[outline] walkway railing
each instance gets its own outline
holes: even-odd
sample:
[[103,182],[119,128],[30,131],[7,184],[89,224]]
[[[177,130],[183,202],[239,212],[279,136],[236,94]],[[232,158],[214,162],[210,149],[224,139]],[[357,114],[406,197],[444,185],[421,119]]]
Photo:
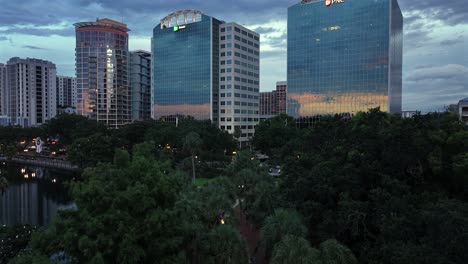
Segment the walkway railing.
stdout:
[[31,156],[32,157],[16,156],[9,160],[5,157],[0,156],[0,162],[6,162],[20,164],[32,165],[44,167],[60,169],[64,170],[75,171],[79,170],[79,167],[75,165],[68,161],[64,160],[50,158]]

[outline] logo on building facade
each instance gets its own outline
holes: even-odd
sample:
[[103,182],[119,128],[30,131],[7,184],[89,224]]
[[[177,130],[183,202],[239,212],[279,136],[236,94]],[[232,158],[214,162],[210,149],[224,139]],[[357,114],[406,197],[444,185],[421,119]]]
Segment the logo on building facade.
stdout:
[[325,0],[325,4],[326,6],[330,6],[334,4],[340,4],[345,2],[345,0]]

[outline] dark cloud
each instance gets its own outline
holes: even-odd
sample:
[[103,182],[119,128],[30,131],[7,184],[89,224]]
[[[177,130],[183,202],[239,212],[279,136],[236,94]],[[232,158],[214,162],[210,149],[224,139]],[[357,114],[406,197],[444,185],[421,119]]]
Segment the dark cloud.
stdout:
[[9,34],[13,33],[20,34],[38,36],[51,36],[55,35],[62,36],[74,36],[75,34],[74,28],[71,26],[67,28],[63,29],[47,29],[32,27],[12,27],[5,30],[0,30],[0,33],[5,34]]
[[399,0],[400,5],[401,9],[407,12],[417,12],[421,14],[430,19],[435,19],[440,20],[447,24],[451,25],[460,24],[464,24],[468,23],[468,5],[466,0],[453,0],[449,1],[433,0]]
[[253,29],[251,29],[260,34],[265,34],[272,33],[277,31],[277,29],[269,27],[265,28],[266,27],[258,27]]
[[276,37],[268,36],[264,36],[262,39],[270,46],[274,48],[282,48],[286,49],[287,39],[287,33],[284,33],[280,36]]
[[27,45],[22,45],[24,46],[20,46],[23,48],[37,50],[47,50],[46,48],[38,47],[39,46]]
[[449,64],[443,66],[433,67],[429,67],[419,68],[413,71],[406,79],[407,81],[411,81],[415,82],[440,79],[445,80],[453,80],[456,84],[460,84],[464,83],[468,84],[468,67],[463,65],[453,64]]
[[8,38],[4,36],[0,36],[0,41],[4,41],[9,39]]
[[454,39],[449,39],[441,41],[440,44],[443,46],[451,46],[461,43],[463,43],[465,38],[465,37],[461,35],[456,38]]

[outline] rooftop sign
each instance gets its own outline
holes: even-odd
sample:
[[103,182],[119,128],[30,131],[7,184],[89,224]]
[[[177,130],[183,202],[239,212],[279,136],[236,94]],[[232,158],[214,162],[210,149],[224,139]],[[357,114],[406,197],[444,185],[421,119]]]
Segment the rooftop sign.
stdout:
[[340,4],[345,2],[345,0],[325,0],[325,4],[326,6],[330,6],[334,4]]

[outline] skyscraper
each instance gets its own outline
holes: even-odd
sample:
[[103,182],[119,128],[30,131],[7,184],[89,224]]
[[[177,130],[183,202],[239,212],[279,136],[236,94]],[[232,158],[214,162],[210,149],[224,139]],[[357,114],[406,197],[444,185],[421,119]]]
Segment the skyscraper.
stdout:
[[131,103],[132,120],[147,120],[151,119],[151,53],[146,51],[139,50],[130,52],[130,66],[129,70],[130,74]]
[[6,101],[7,97],[8,97],[6,93],[7,91],[7,68],[5,64],[0,63],[0,116],[2,116],[6,115]]
[[76,78],[74,77],[62,76],[57,76],[57,82],[56,80],[57,88],[57,104],[58,112],[63,111],[68,108],[75,108],[76,106]]
[[56,68],[55,64],[44,60],[28,58],[22,59],[15,57],[7,61],[7,67],[6,71],[7,75],[6,93],[6,115],[10,117],[12,123],[18,125],[26,127],[33,126],[37,126],[43,124],[48,120],[56,116]]
[[76,31],[76,66],[77,88],[77,113],[104,123],[112,128],[117,128],[131,122],[130,95],[128,69],[128,30],[127,25],[110,19],[97,19],[96,22],[81,22],[74,24]]
[[383,111],[394,113],[401,113],[402,59],[402,15],[397,0],[305,0],[288,8],[288,113],[293,116],[305,118],[320,115],[343,113],[353,114],[373,108],[379,107]]
[[219,125],[222,130],[226,130],[230,133],[234,133],[236,128],[241,132],[239,141],[247,141],[253,137],[255,130],[255,126],[259,121],[259,35],[252,31],[235,23],[225,23],[220,26],[220,90]]
[[155,119],[166,118],[172,118],[179,115],[186,116],[192,116],[200,120],[210,120],[220,128],[233,133],[237,126],[241,131],[240,141],[245,141],[254,134],[254,125],[258,122],[259,79],[259,35],[235,23],[226,23],[195,10],[185,10],[173,13],[162,19],[160,24],[154,28],[152,42],[153,66],[153,80],[152,95],[153,101],[152,114]]

